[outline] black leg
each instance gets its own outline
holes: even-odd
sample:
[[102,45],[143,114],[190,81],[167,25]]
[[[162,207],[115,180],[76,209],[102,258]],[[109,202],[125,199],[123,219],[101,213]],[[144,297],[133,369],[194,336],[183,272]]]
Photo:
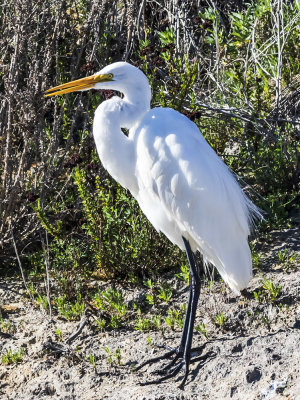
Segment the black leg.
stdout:
[[191,301],[189,301],[190,309],[186,316],[186,320],[189,318],[187,322],[185,321],[184,332],[186,329],[186,337],[182,337],[184,348],[183,360],[185,364],[185,375],[181,385],[184,385],[188,375],[191,356],[191,348],[194,326],[196,312],[199,298],[200,294],[200,287],[201,283],[194,254],[191,249],[189,242],[183,237],[184,245],[185,243],[186,252],[190,268],[190,293]]
[[[191,347],[191,337],[189,345],[187,344],[189,335],[193,336],[193,326],[191,330],[191,316],[192,308],[194,311],[194,319],[195,316],[198,300],[200,293],[200,281],[199,274],[197,270],[197,266],[195,258],[189,243],[183,236],[183,240],[185,247],[190,269],[190,289],[189,296],[183,329],[180,344],[177,349],[172,350],[177,353],[175,357],[169,365],[162,369],[163,372],[173,366],[180,357],[189,357],[190,353],[187,348],[187,345]],[[199,292],[195,299],[195,286]]]
[[187,306],[184,324],[182,333],[181,340],[178,350],[179,352],[183,353],[185,347],[187,335],[188,333],[188,328],[190,317],[192,301],[193,298],[192,293],[192,282],[193,278],[190,272],[190,285],[189,298]]
[[[201,283],[195,257],[191,249],[189,242],[183,236],[183,240],[185,247],[190,269],[190,292],[182,334],[180,343],[177,349],[172,349],[165,354],[151,359],[138,366],[136,370],[140,369],[146,365],[154,363],[164,359],[169,358],[175,354],[174,359],[166,366],[158,371],[159,374],[165,374],[161,378],[143,383],[141,384],[146,385],[156,383],[160,383],[176,375],[182,370],[184,370],[184,376],[180,386],[185,384],[189,371],[189,367],[191,360],[191,349],[194,325],[195,318],[200,292],[200,285]],[[207,356],[197,357],[197,360],[204,360],[215,355],[210,351]],[[205,343],[202,347],[197,349],[198,356],[201,353],[205,345]]]
[[177,357],[173,361],[175,362],[177,358],[182,356],[183,355],[186,343],[189,325],[192,301],[193,296],[192,295],[192,288],[191,290],[192,284],[192,277],[190,273],[190,282],[189,287],[190,285],[189,297],[186,312],[183,329],[182,331],[181,340],[179,345],[176,349],[176,353]]

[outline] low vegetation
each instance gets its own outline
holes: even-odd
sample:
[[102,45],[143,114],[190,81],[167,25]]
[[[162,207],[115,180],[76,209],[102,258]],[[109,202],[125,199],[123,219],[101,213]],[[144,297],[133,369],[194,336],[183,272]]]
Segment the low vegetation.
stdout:
[[[7,1],[0,11],[3,32],[1,38],[1,85],[0,130],[0,271],[7,275],[19,273],[18,266],[22,267],[34,304],[69,321],[79,320],[87,313],[93,313],[94,329],[100,332],[128,328],[141,331],[180,330],[183,326],[185,306],[176,304],[175,285],[181,288],[189,284],[189,271],[184,254],[153,229],[130,194],[108,176],[99,161],[91,135],[92,115],[98,104],[113,93],[82,93],[51,100],[43,99],[43,91],[52,85],[95,72],[109,62],[125,59],[142,69],[148,77],[153,91],[152,106],[174,107],[195,122],[206,139],[234,172],[244,189],[265,214],[265,220],[260,223],[258,231],[266,237],[271,230],[292,227],[296,224],[293,216],[299,211],[299,124],[300,106],[299,83],[300,1],[262,0],[238,6],[191,1],[185,10],[186,24],[169,17],[172,1],[146,2],[140,13],[136,1],[107,2],[100,7],[92,0],[61,3],[57,0],[37,1],[33,10],[30,1],[20,2]],[[270,317],[262,311],[262,306],[282,307],[282,285],[266,277],[261,267],[262,256],[254,241],[252,249],[255,270],[261,275],[261,283],[251,296],[251,304],[243,301],[245,318],[260,319],[269,327]],[[208,321],[200,321],[195,330],[207,340],[214,330],[228,330],[233,322],[230,316],[217,309]],[[286,271],[292,272],[300,265],[297,254],[284,249],[278,252],[278,264]],[[132,288],[142,287],[145,293],[140,300],[126,301],[121,288],[124,284]],[[2,364],[12,364],[22,361],[22,349],[14,353],[11,349],[2,355]],[[112,350],[107,347],[105,351],[109,365],[120,365],[122,361],[120,349]],[[111,281],[111,287],[104,290],[91,288],[88,283],[93,280]],[[171,284],[158,278],[163,271],[172,270],[176,275]],[[1,332],[9,333],[13,329],[5,320],[0,319]],[[204,279],[204,293],[211,291],[212,279]],[[88,354],[85,359],[94,367],[98,361],[93,354]],[[64,341],[64,334],[58,327],[55,333],[58,342]],[[219,290],[226,292],[224,284]],[[215,281],[220,279],[212,272]]]

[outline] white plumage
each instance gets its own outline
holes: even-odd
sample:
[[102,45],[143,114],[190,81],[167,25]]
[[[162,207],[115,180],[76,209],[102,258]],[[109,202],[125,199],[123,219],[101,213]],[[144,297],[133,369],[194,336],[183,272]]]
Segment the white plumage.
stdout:
[[[93,129],[93,133],[99,156],[103,165],[115,180],[128,189],[137,200],[141,208],[156,229],[166,235],[170,241],[186,251],[190,269],[190,292],[180,345],[162,356],[147,361],[138,368],[174,355],[173,361],[161,371],[169,374],[153,382],[158,383],[175,375],[184,368],[185,372],[181,387],[186,381],[192,356],[191,347],[195,317],[200,291],[201,282],[193,253],[198,249],[203,256],[204,264],[211,263],[217,268],[224,280],[236,294],[246,287],[252,274],[252,264],[248,238],[253,218],[260,217],[260,213],[243,192],[227,167],[204,139],[196,125],[183,115],[171,109],[165,108],[150,109],[151,92],[147,78],[141,71],[127,63],[119,62],[107,66],[95,75],[55,87],[46,92],[48,96],[91,89],[114,89],[123,93],[125,98],[115,97],[102,103],[96,110]],[[128,137],[123,133],[121,128],[129,129]]]
[[[182,235],[189,241],[193,251],[199,250],[203,256],[204,262],[213,264],[218,270],[224,280],[236,294],[247,286],[252,273],[252,265],[248,239],[252,218],[260,215],[258,210],[244,194],[228,168],[204,139],[196,125],[183,115],[174,110],[166,108],[155,108],[150,110],[150,88],[145,75],[134,67],[126,63],[116,63],[102,69],[99,74],[113,73],[114,81],[97,83],[94,87],[121,90],[124,94],[124,99],[115,97],[101,104],[96,111],[93,130],[99,156],[103,165],[114,178],[123,186],[129,189],[138,202],[143,212],[157,230],[165,234],[171,242],[183,249]],[[125,137],[120,127],[129,128],[129,136]]]

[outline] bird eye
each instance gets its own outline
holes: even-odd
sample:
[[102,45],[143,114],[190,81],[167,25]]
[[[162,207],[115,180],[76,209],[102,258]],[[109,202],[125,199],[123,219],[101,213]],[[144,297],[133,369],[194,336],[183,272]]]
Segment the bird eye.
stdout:
[[112,78],[115,76],[111,73],[109,73],[108,76],[108,78],[112,80]]

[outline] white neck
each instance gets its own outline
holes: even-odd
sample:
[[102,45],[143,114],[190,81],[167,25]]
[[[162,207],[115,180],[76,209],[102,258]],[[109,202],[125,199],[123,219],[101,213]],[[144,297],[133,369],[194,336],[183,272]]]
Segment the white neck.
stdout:
[[140,93],[131,93],[125,93],[124,99],[115,97],[102,103],[96,110],[95,115],[93,129],[93,133],[98,153],[102,164],[112,177],[124,187],[129,189],[134,194],[137,190],[137,184],[135,176],[135,162],[136,158],[134,144],[132,138],[132,134],[129,138],[122,132],[121,128],[125,128],[134,130],[144,114],[150,109],[150,99],[144,98],[140,101]]

